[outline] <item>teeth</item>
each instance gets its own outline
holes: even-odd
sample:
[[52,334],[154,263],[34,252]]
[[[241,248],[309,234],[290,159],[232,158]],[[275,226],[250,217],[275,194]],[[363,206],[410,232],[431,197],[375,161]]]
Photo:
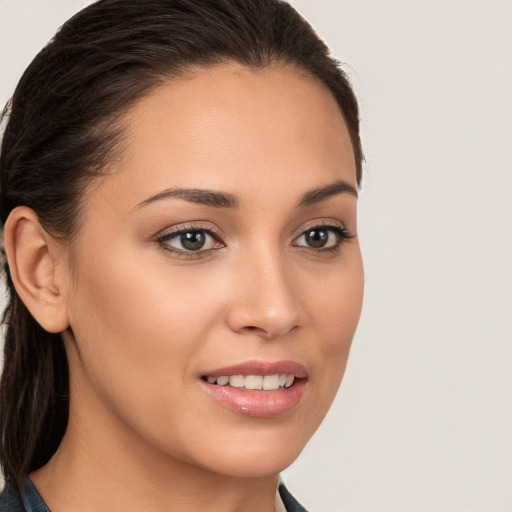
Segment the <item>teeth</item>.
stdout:
[[229,384],[230,386],[239,388],[245,386],[245,377],[242,375],[234,375],[230,377],[229,378]]
[[279,388],[280,384],[280,379],[279,375],[273,375],[271,376],[267,376],[263,377],[262,382],[262,389],[265,390],[274,390]]
[[229,377],[225,376],[221,376],[216,379],[217,380],[217,384],[222,386],[226,385],[229,381]]
[[263,377],[261,376],[250,375],[245,377],[245,385],[246,389],[259,390],[261,390],[263,386]]
[[286,379],[285,388],[288,388],[293,384],[294,380],[294,376],[292,375],[288,375]]
[[265,376],[257,375],[235,375],[229,376],[207,377],[207,381],[211,384],[216,384],[222,386],[228,385],[237,388],[245,388],[249,390],[267,390],[265,391],[277,390],[281,388],[289,388],[293,383],[295,378],[294,375],[278,374]]

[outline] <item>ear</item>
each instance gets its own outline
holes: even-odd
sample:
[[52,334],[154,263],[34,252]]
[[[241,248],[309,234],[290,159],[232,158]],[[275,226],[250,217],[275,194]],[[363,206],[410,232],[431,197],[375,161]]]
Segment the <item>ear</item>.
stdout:
[[65,282],[60,276],[64,273],[62,256],[65,252],[64,247],[56,242],[41,225],[35,212],[28,207],[22,206],[14,209],[10,214],[5,224],[4,231],[4,245],[12,281],[19,296],[37,322],[46,330],[53,333],[65,331],[69,325],[65,298],[61,288]]

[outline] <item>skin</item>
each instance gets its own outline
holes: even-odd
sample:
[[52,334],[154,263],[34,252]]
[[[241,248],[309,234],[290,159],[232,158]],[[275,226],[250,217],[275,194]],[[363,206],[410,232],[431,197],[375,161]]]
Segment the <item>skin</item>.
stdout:
[[[48,464],[30,476],[53,511],[112,510],[183,511],[273,511],[278,473],[292,463],[320,424],[334,398],[342,378],[361,309],[363,286],[363,271],[356,226],[357,197],[349,192],[338,192],[308,206],[296,207],[303,195],[341,180],[356,190],[354,159],[346,126],[332,95],[320,84],[290,68],[274,66],[254,71],[229,63],[198,72],[190,78],[161,86],[140,101],[126,116],[124,146],[121,158],[113,163],[110,175],[95,182],[86,193],[80,229],[71,251],[45,236],[49,255],[43,276],[52,282],[51,293],[59,297],[55,323],[66,322],[64,338],[71,374],[70,421],[62,445]],[[210,370],[249,360],[295,360],[307,369],[308,381],[299,405],[276,418],[255,418],[239,414],[214,402],[203,389],[200,377]],[[239,206],[231,208],[199,204],[175,196],[146,201],[176,187],[218,191],[235,195]],[[215,239],[208,238],[208,250],[184,252],[174,231],[180,228],[216,231]],[[302,233],[321,224],[336,247],[329,250],[309,247]],[[29,237],[37,222],[26,212],[17,227],[19,241]],[[330,226],[345,228],[353,237],[342,241]]]

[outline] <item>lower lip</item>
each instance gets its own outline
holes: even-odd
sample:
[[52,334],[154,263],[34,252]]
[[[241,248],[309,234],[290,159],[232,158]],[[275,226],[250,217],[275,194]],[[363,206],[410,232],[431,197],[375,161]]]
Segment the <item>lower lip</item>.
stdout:
[[202,381],[203,386],[209,394],[215,401],[228,408],[240,414],[253,417],[264,417],[269,418],[279,416],[295,408],[301,400],[307,383],[306,379],[297,379],[290,388],[272,391],[254,390],[247,390],[243,388],[237,388],[229,386],[221,386]]

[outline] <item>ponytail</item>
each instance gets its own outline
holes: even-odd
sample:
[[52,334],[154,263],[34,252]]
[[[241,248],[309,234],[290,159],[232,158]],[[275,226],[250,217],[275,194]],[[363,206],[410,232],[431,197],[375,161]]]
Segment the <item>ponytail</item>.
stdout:
[[67,360],[60,335],[45,332],[33,318],[9,282],[10,301],[3,318],[5,329],[3,370],[0,383],[0,426],[1,430],[0,457],[3,473],[7,484],[14,490],[18,488],[26,476],[46,463],[56,450],[63,436],[67,423],[69,404],[69,388]]

